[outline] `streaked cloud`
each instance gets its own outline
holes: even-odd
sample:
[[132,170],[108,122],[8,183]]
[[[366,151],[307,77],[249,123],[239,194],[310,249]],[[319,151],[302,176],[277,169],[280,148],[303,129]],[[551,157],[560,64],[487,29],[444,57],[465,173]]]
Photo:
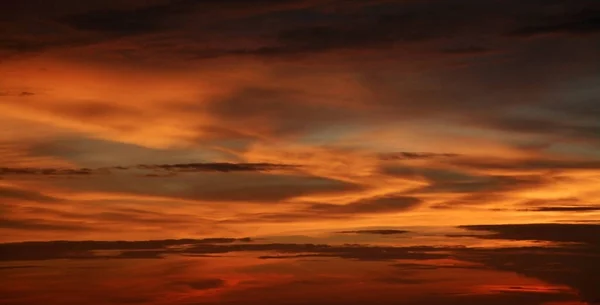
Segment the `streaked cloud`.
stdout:
[[367,234],[386,235],[390,235],[403,234],[410,233],[410,231],[402,230],[397,230],[387,229],[389,230],[384,229],[376,230],[378,229],[375,229],[371,230],[363,230],[345,231],[341,231],[336,233],[349,234]]

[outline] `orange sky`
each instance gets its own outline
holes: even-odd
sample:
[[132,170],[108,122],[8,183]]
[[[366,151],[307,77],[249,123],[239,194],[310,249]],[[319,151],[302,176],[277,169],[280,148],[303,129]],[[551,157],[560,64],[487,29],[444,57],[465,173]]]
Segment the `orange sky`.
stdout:
[[[27,226],[28,220],[39,220],[46,224],[80,224],[86,236],[100,239],[153,237],[160,232],[166,236],[224,235],[228,232],[262,234],[284,233],[305,228],[328,230],[347,227],[478,224],[482,218],[488,223],[514,223],[598,220],[599,210],[541,211],[536,209],[558,206],[591,206],[600,193],[597,157],[580,153],[598,145],[562,137],[553,139],[554,134],[532,134],[475,125],[462,118],[440,117],[433,105],[453,102],[440,95],[414,117],[384,112],[376,102],[380,93],[361,82],[360,67],[335,65],[318,66],[308,61],[305,66],[278,61],[267,65],[254,58],[213,59],[180,66],[177,61],[168,67],[129,67],[125,64],[88,62],[61,57],[60,51],[12,60],[1,66],[5,92],[2,107],[2,154],[6,168],[91,168],[95,173],[83,176],[2,173],[1,187],[7,191],[8,218]],[[209,173],[202,170],[165,170],[156,177],[146,177],[155,170],[126,170],[102,169],[119,166],[206,163],[277,163],[294,167],[264,171],[258,170]],[[315,203],[349,207],[358,201],[374,207],[329,216],[309,209]],[[433,87],[416,63],[399,63],[404,67],[399,73],[417,75],[409,82],[416,86]],[[150,212],[164,221],[144,224],[144,216],[118,210],[126,206]],[[377,203],[393,197],[412,198],[419,203],[393,206]],[[32,239],[17,226],[2,236],[6,240]],[[43,230],[44,238],[66,238],[71,232],[59,230]],[[402,86],[396,94],[399,109],[418,104],[419,100],[402,100]],[[30,200],[28,193],[52,197],[56,202],[49,206],[44,200]],[[102,213],[122,213],[114,219],[102,217]],[[130,237],[124,236],[118,228],[127,225]],[[180,225],[185,219],[196,224]],[[266,215],[273,221],[259,220]],[[330,60],[348,60],[342,56]]]
[[[306,0],[274,1],[194,0],[60,1],[22,0],[0,4],[0,158],[0,243],[64,240],[131,241],[191,238],[253,237],[276,243],[360,244],[378,246],[422,246],[491,248],[555,246],[554,242],[591,242],[584,240],[523,234],[515,237],[501,230],[497,238],[465,237],[464,225],[563,225],[595,230],[600,218],[600,105],[598,2],[589,0],[559,1],[388,1],[328,1]],[[299,280],[285,271],[259,276],[233,272],[239,268],[258,267],[256,257],[241,255],[224,260],[210,259],[219,291],[199,289],[197,295],[179,286],[165,296],[150,296],[156,305],[207,298],[202,302],[266,301],[264,293],[243,290],[260,282],[286,286],[277,290],[287,299],[302,291],[284,285]],[[515,270],[476,270],[464,285],[469,292],[456,292],[457,283],[431,284],[445,293],[514,295],[514,286],[544,294],[547,289],[574,294],[586,288],[533,275],[516,276]],[[386,300],[397,296],[380,283],[361,286],[356,279],[370,277],[360,272],[327,271],[318,265],[319,274],[353,283],[340,286],[323,284],[305,302],[350,289],[357,291],[355,302],[377,292]],[[4,292],[24,291],[48,280],[48,273],[28,269],[19,285]],[[410,230],[410,238],[400,243],[378,230]],[[58,291],[94,273],[84,273],[56,282]],[[401,290],[416,303],[429,286],[422,284],[422,290]],[[142,261],[139,272],[152,272],[166,266]],[[191,262],[191,269],[172,275],[186,277],[205,260]],[[110,286],[121,275],[113,273],[101,281]],[[542,304],[578,304],[567,298]],[[10,276],[21,277],[21,269],[10,269]],[[489,284],[477,285],[477,277],[489,279]],[[366,270],[387,270],[383,263]],[[179,257],[168,263],[189,263]],[[143,292],[123,293],[124,299]],[[355,264],[334,258],[335,264]],[[64,305],[82,301],[75,296]],[[143,286],[162,285],[162,279]]]

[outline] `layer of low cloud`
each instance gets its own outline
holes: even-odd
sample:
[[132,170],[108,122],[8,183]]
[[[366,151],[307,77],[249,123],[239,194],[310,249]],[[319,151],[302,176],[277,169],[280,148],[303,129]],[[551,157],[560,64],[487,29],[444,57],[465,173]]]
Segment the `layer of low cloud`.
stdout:
[[466,225],[461,227],[473,231],[486,231],[493,234],[479,236],[480,238],[499,239],[526,240],[536,240],[556,242],[575,242],[582,243],[594,246],[600,246],[600,226],[592,224],[563,224],[542,223],[538,224],[517,224],[495,225]]
[[[531,240],[529,239],[566,242],[585,242],[587,247],[579,247],[568,244],[550,247],[546,246],[476,248],[439,246],[397,247],[388,246],[264,243],[257,240],[232,238],[140,241],[80,241],[36,242],[0,244],[3,262],[64,259],[74,260],[121,259],[163,259],[176,255],[192,256],[220,255],[243,252],[264,260],[275,260],[345,259],[357,264],[361,262],[391,262],[404,275],[379,277],[378,280],[387,285],[412,285],[425,283],[406,275],[407,270],[423,272],[448,268],[465,268],[464,272],[490,270],[510,271],[557,285],[565,285],[578,291],[581,301],[594,303],[598,298],[596,285],[598,278],[598,241],[592,238],[597,235],[598,225],[543,224],[525,224],[521,225],[487,225],[464,227],[469,230],[494,231],[495,235],[473,235],[477,238],[491,239]],[[574,297],[565,290],[555,291],[557,295],[548,291],[531,291],[526,287],[496,287],[505,296],[523,295],[523,304],[537,303],[540,297],[546,301],[560,299],[570,300]],[[219,278],[205,277],[194,281],[177,281],[176,285],[201,290],[222,288],[226,283]],[[461,264],[441,265],[435,262],[455,259]],[[500,300],[487,294],[490,302]],[[212,257],[212,259],[227,259],[227,257]],[[452,300],[444,295],[443,300]],[[109,255],[106,250],[115,252]]]
[[370,230],[361,230],[341,231],[336,233],[349,234],[365,234],[384,235],[398,235],[403,234],[410,233],[410,231],[404,230],[383,229],[382,229],[374,229]]

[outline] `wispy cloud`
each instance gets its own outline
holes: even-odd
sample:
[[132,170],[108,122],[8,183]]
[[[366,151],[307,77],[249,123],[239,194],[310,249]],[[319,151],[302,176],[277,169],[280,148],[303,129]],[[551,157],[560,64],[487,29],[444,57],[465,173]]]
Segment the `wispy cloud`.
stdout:
[[151,171],[162,171],[174,173],[181,172],[259,172],[264,171],[293,169],[299,167],[295,165],[260,163],[188,163],[184,164],[143,164],[131,167],[123,166],[116,166],[104,168],[96,168],[92,169],[88,168],[22,168],[0,167],[0,175],[30,175],[53,176],[71,176],[100,174],[109,174],[113,171],[132,170],[137,169]]
[[371,230],[362,230],[342,231],[336,233],[349,234],[365,234],[384,235],[398,235],[403,234],[410,233],[410,231],[404,230],[381,229],[377,230],[378,229],[375,229]]

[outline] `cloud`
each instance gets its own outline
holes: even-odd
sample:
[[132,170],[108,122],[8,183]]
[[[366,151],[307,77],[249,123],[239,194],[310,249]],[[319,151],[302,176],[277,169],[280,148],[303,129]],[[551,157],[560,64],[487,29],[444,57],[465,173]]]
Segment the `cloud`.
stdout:
[[330,125],[333,122],[345,122],[352,121],[356,122],[364,120],[353,108],[342,107],[328,99],[328,94],[312,94],[314,90],[299,90],[292,88],[281,88],[262,84],[258,86],[242,87],[223,98],[213,101],[202,110],[208,112],[211,116],[221,121],[229,122],[227,127],[239,130],[245,130],[246,126],[254,126],[253,130],[254,134],[282,137],[295,136],[308,133]]
[[525,209],[522,211],[550,212],[591,212],[600,211],[600,206],[547,206],[545,207],[540,207],[529,209]]
[[562,15],[552,17],[553,21],[547,22],[546,24],[525,26],[515,30],[509,34],[511,35],[528,37],[537,35],[552,34],[575,34],[579,35],[588,34],[592,34],[600,32],[600,10],[589,9],[573,14],[560,14]]
[[[314,194],[329,194],[350,192],[363,189],[363,186],[348,182],[313,176],[306,176],[286,174],[265,174],[261,172],[233,172],[226,174],[210,172],[197,174],[165,177],[157,177],[140,181],[138,185],[123,185],[114,180],[110,180],[106,177],[96,183],[83,181],[78,186],[69,181],[70,185],[80,189],[102,191],[112,193],[125,193],[149,196],[157,196],[208,202],[213,201],[218,202],[229,201],[252,202],[280,202],[287,199]],[[170,186],[174,184],[178,185],[176,189]],[[126,176],[122,181],[127,181]]]
[[[0,244],[0,261],[42,260],[63,259],[74,259],[131,258],[160,258],[162,255],[170,253],[175,250],[169,250],[173,247],[196,245],[211,245],[218,248],[221,244],[236,243],[248,243],[252,241],[247,238],[238,239],[234,238],[211,238],[209,239],[180,239],[137,241],[59,241],[37,242],[26,242],[4,243]],[[99,250],[107,250],[122,251],[116,256],[107,256],[93,253]]]
[[225,281],[221,279],[199,279],[194,281],[186,282],[182,282],[181,284],[186,286],[194,290],[205,290],[214,289],[218,288],[223,287],[227,284],[226,283]]
[[61,168],[20,168],[0,167],[0,176],[5,175],[31,175],[54,176],[82,176],[91,175],[93,171],[92,169],[84,168],[73,169]]
[[314,203],[290,212],[278,213],[268,213],[248,214],[238,215],[237,219],[224,220],[223,223],[242,223],[265,222],[269,223],[307,221],[319,221],[335,219],[345,219],[349,217],[359,217],[367,215],[384,214],[403,212],[411,210],[422,204],[422,200],[415,197],[396,195],[387,195],[385,196],[374,197],[343,204]]
[[[536,11],[540,9],[539,4],[525,5],[516,1],[509,1],[502,4],[488,2],[486,6],[471,1],[453,0],[433,5],[426,1],[409,1],[399,2],[387,1],[371,2],[367,4],[347,3],[338,2],[332,5],[337,13],[324,20],[318,10],[305,12],[316,17],[312,23],[291,21],[283,29],[269,36],[266,42],[257,47],[235,48],[199,52],[199,56],[206,58],[224,56],[254,55],[269,58],[282,56],[313,55],[321,53],[341,53],[351,51],[395,51],[399,53],[416,45],[442,46],[442,54],[454,55],[483,54],[489,50],[485,47],[470,46],[469,41],[477,41],[477,37],[488,37],[501,36],[498,30],[508,25],[516,17],[512,11],[518,9],[537,16]],[[457,45],[468,45],[465,47],[448,47],[444,44]],[[361,7],[352,9],[353,5]]]
[[114,257],[115,258],[130,259],[159,259],[163,258],[162,254],[166,254],[164,250],[137,250],[133,251],[127,251],[119,253],[119,255]]
[[596,122],[597,118],[600,117],[600,111],[597,106],[600,102],[599,98],[592,96],[586,98],[571,100],[571,103],[563,103],[559,101],[552,103],[548,105],[548,110],[565,115],[570,119],[576,119],[583,122]]
[[32,168],[0,167],[0,176],[5,175],[30,175],[53,176],[86,176],[94,174],[109,174],[115,170],[120,171],[137,169],[141,170],[160,171],[164,171],[172,173],[193,172],[259,172],[275,170],[295,169],[299,166],[296,165],[263,163],[182,163],[178,164],[141,164],[133,167],[121,166],[115,166],[100,168]]
[[[487,173],[487,168],[478,172],[473,170],[474,166],[464,166],[464,164],[470,164],[478,162],[479,158],[462,156],[456,158],[436,160],[437,164],[416,165],[394,164],[384,164],[379,168],[382,174],[420,182],[422,186],[418,186],[404,193],[415,196],[437,194],[442,201],[435,204],[433,208],[453,208],[460,205],[485,204],[500,200],[504,196],[509,195],[513,192],[526,189],[539,188],[554,184],[562,178],[551,175],[545,175],[530,173],[525,173],[520,175]],[[515,166],[514,162],[507,161],[502,163],[508,166]],[[490,162],[485,159],[481,162]]]
[[213,20],[214,16],[205,12],[210,11],[223,19],[233,18],[237,15],[242,16],[265,12],[301,8],[311,5],[311,1],[295,0],[276,1],[270,0],[256,0],[250,1],[228,0],[217,1],[213,0],[170,0],[163,3],[110,9],[101,9],[68,15],[59,19],[59,21],[76,29],[81,30],[122,35],[132,35],[149,34],[169,29],[173,23],[187,15],[199,15],[206,19]]
[[411,160],[430,159],[441,158],[452,157],[456,157],[460,154],[448,153],[442,153],[420,152],[396,152],[394,153],[383,153],[379,155],[380,159],[385,161],[394,160]]
[[462,181],[435,181],[430,185],[416,191],[416,192],[433,193],[469,193],[480,192],[485,193],[527,188],[544,185],[545,181],[544,177],[532,175],[530,176],[521,176],[517,177],[513,176],[474,176],[470,179]]
[[[40,242],[0,244],[0,260],[11,261],[58,259],[70,259],[74,260],[89,259],[154,259],[176,255],[192,256],[241,252],[255,253],[260,260],[279,259],[335,258],[350,260],[356,262],[393,262],[400,272],[397,276],[393,273],[377,277],[372,280],[393,285],[419,284],[420,278],[406,277],[411,272],[426,272],[446,268],[460,268],[478,270],[491,269],[515,272],[525,276],[537,278],[545,282],[560,285],[567,285],[578,290],[583,301],[593,302],[599,298],[596,286],[599,274],[598,252],[585,248],[568,246],[560,247],[483,248],[451,247],[430,247],[426,246],[404,247],[359,245],[293,244],[243,242],[237,239],[225,239],[228,243],[213,243],[209,240],[188,240],[122,241],[74,241]],[[572,300],[573,296],[567,289],[549,290],[536,290],[540,286],[536,284],[533,290],[526,287],[513,286],[501,287],[486,292],[469,291],[469,293],[432,295],[415,299],[409,298],[404,304],[503,304],[514,301],[520,304],[544,304],[549,301],[564,300]],[[213,289],[224,287],[226,281],[216,278],[203,278],[196,280],[177,280],[172,284],[198,290]],[[466,264],[438,265],[439,261],[457,260]],[[105,251],[97,250],[115,250],[117,255],[107,255]],[[531,225],[534,229],[538,225]]]
[[61,199],[43,194],[39,192],[18,188],[0,186],[0,198],[5,199],[13,199],[26,201],[43,202],[56,202],[61,201]]
[[554,138],[561,136],[570,139],[575,140],[600,141],[600,126],[594,123],[582,121],[574,121],[558,120],[555,118],[542,118],[538,117],[520,118],[515,116],[507,117],[498,116],[490,118],[482,118],[481,125],[497,130],[510,132],[535,134]]
[[424,297],[415,302],[407,302],[406,305],[416,305],[420,304],[435,305],[441,305],[448,304],[457,305],[461,304],[470,305],[484,304],[495,305],[511,304],[530,305],[537,305],[552,304],[552,302],[565,302],[570,301],[574,298],[570,293],[561,291],[549,292],[521,291],[507,291],[501,292],[499,291],[494,293],[480,294],[446,295],[434,295]]
[[400,277],[386,277],[382,278],[379,278],[375,280],[377,281],[384,284],[401,285],[421,285],[426,283],[430,283],[433,281],[431,280],[419,279]]
[[576,159],[572,160],[543,158],[518,160],[514,160],[495,158],[489,158],[485,159],[481,158],[472,158],[470,159],[464,158],[459,160],[452,160],[452,164],[463,167],[484,170],[521,170],[525,171],[546,170],[595,170],[600,169],[600,161],[589,159]]
[[423,202],[419,199],[414,197],[395,195],[388,195],[361,200],[344,205],[326,204],[314,204],[308,207],[307,211],[329,214],[362,214],[395,212],[408,210],[416,207]]
[[12,219],[0,218],[0,229],[21,230],[34,231],[70,231],[74,232],[91,229],[84,223],[71,221],[50,221],[42,219]]
[[[468,264],[460,265],[462,264],[441,265],[421,263],[396,263],[391,266],[401,269],[402,272],[418,270],[428,270],[451,269],[471,269],[480,270],[486,267],[479,264]],[[460,250],[457,251],[460,252]]]
[[467,46],[469,47],[448,48],[441,50],[442,53],[454,55],[470,55],[487,54],[491,52],[492,52],[492,50],[488,48],[477,46]]
[[402,230],[391,230],[381,229],[379,230],[363,230],[343,231],[338,232],[336,233],[349,234],[365,234],[384,235],[393,235],[410,233],[410,231]]
[[[220,242],[208,239],[203,240],[183,239],[181,240],[122,241],[62,241],[5,243],[0,245],[0,260],[7,261],[41,260],[62,259],[135,259],[143,258],[152,259],[159,258],[165,255],[184,255],[188,256],[242,252],[274,252],[276,256],[259,256],[263,259],[305,257],[333,257],[356,260],[373,261],[381,261],[401,259],[410,259],[421,260],[447,258],[448,254],[443,252],[441,248],[429,247],[386,247],[363,245],[340,245],[308,244],[256,243],[246,239],[226,239],[226,242]],[[116,255],[99,254],[98,250],[117,250]]]
[[476,235],[480,238],[495,239],[524,240],[538,240],[556,242],[575,242],[600,247],[600,225],[588,224],[564,224],[543,223],[539,224],[517,224],[495,225],[466,225],[460,227],[472,231],[485,231],[493,233],[489,235]]
[[184,0],[176,0],[166,4],[141,7],[129,10],[123,9],[111,9],[97,10],[63,17],[60,21],[76,29],[81,30],[104,32],[126,35],[146,33],[154,32],[158,30],[164,29],[165,21],[169,18],[188,13],[193,6],[194,1]]
[[40,266],[28,265],[19,265],[17,266],[0,266],[0,270],[14,270],[23,269],[36,268]]
[[582,301],[594,304],[600,300],[600,295],[596,287],[600,277],[600,224],[567,224],[547,223],[545,224],[511,224],[489,225],[466,225],[460,227],[469,231],[482,232],[487,232],[491,234],[482,234],[472,235],[472,237],[483,239],[514,240],[532,240],[565,243],[578,243],[577,247],[571,244],[537,247],[502,248],[480,249],[467,248],[455,250],[456,258],[483,264],[494,269],[512,271],[526,276],[538,278],[546,282],[570,286],[579,291],[579,296]]
[[293,169],[299,166],[294,165],[263,163],[188,163],[186,164],[172,164],[150,165],[140,165],[136,168],[147,170],[163,170],[171,172],[189,172],[210,171],[223,172],[246,171],[263,171]]

